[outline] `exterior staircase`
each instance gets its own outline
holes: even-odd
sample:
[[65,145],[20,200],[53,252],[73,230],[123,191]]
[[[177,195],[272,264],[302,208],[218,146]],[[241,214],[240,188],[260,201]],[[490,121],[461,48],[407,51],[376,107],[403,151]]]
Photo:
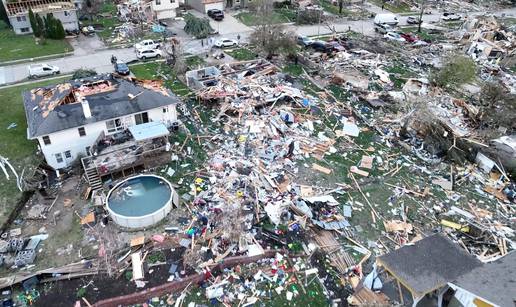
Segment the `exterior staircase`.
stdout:
[[92,191],[102,189],[102,182],[99,174],[97,169],[95,166],[85,169],[85,174]]

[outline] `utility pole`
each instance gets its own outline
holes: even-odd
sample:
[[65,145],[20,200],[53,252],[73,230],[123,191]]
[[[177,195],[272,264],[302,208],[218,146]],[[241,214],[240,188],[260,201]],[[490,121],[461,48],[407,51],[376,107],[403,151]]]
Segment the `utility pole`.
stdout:
[[421,0],[421,8],[419,16],[418,25],[418,33],[421,33],[421,29],[422,19],[424,11],[424,0]]

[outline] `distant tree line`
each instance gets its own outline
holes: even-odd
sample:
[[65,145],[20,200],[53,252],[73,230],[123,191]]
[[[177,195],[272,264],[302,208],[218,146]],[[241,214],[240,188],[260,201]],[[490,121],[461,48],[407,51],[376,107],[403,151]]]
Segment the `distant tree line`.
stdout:
[[43,18],[38,14],[34,14],[33,10],[29,8],[29,19],[33,32],[34,36],[39,38],[60,39],[64,39],[66,34],[63,26],[61,21],[53,16],[50,12]]

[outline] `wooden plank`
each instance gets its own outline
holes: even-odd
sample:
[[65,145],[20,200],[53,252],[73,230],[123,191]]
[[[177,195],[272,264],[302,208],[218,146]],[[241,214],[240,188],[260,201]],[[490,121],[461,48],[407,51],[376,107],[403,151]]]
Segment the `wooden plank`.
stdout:
[[355,166],[352,166],[350,169],[350,171],[356,174],[366,177],[370,174],[369,173],[365,171],[359,169]]
[[131,259],[133,274],[133,280],[137,280],[145,278],[144,277],[143,266],[143,262],[141,256],[141,254],[142,253],[139,252],[131,254]]
[[323,173],[328,175],[332,173],[333,170],[322,166],[315,163],[312,164],[312,169]]

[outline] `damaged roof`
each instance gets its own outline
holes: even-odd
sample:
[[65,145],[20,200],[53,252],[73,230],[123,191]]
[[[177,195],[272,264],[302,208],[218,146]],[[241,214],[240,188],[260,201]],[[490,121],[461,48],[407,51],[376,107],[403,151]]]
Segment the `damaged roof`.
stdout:
[[484,265],[458,278],[453,284],[478,296],[500,306],[514,306],[516,299],[516,294],[514,291],[516,288],[516,252],[512,252],[507,255],[495,261]]
[[[64,83],[30,90],[23,93],[24,106],[28,125],[28,135],[30,139],[60,131],[141,112],[155,108],[177,103],[181,100],[169,90],[162,87],[160,81],[152,81],[116,78],[111,75],[100,75],[95,77],[79,81],[71,81]],[[86,119],[80,100],[83,97],[87,99],[91,113],[91,117]]]
[[394,276],[416,296],[420,296],[437,289],[480,266],[481,262],[469,254],[457,245],[447,238],[440,234],[435,234],[418,241],[412,245],[406,245],[396,250],[377,258],[378,263]]

